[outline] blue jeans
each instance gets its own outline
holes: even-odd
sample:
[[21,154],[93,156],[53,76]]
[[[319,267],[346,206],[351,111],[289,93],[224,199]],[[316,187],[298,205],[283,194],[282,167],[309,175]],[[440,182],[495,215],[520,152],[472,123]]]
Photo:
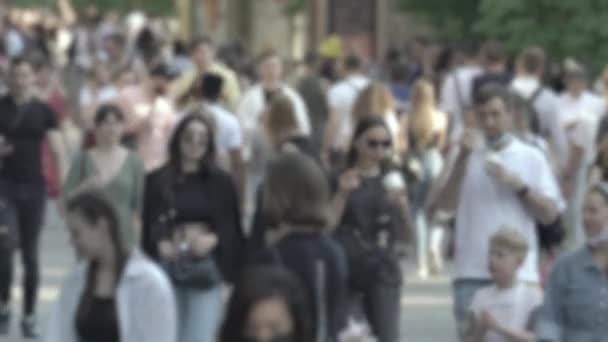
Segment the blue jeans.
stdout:
[[223,293],[223,289],[221,285],[207,290],[205,290],[177,287],[175,289],[176,294],[179,328],[179,337],[178,342],[213,342],[217,341],[219,328],[223,318],[223,310],[224,306]]
[[0,223],[2,234],[0,246],[0,302],[6,304],[10,302],[10,291],[13,279],[13,255],[16,246],[20,249],[24,271],[24,305],[23,310],[25,315],[31,315],[35,313],[40,277],[39,252],[39,241],[46,205],[46,190],[44,185],[26,184],[18,184],[0,180]]
[[494,281],[479,279],[459,279],[453,282],[454,302],[454,313],[456,321],[458,334],[461,341],[463,340],[466,330],[467,318],[471,304],[476,293],[480,289],[492,285]]

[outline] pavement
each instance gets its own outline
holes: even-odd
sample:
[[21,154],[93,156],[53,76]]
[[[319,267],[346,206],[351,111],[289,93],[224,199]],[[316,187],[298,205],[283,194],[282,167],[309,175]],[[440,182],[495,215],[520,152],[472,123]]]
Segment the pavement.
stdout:
[[[426,280],[419,279],[415,274],[415,269],[412,263],[406,263],[406,283],[401,300],[402,306],[402,341],[411,342],[449,342],[456,341],[454,323],[451,309],[452,305],[449,276],[445,275],[436,276]],[[70,246],[64,224],[57,214],[55,204],[50,202],[48,207],[46,224],[43,233],[41,250],[43,278],[39,301],[41,328],[45,327],[51,307],[59,292],[62,280],[74,264],[73,251]],[[14,317],[12,336],[5,338],[0,338],[0,342],[15,342],[26,341],[19,338],[18,321],[20,317],[21,299],[21,291],[20,286],[15,286],[13,290],[14,296]],[[21,269],[17,261],[17,272],[15,284],[21,284]]]

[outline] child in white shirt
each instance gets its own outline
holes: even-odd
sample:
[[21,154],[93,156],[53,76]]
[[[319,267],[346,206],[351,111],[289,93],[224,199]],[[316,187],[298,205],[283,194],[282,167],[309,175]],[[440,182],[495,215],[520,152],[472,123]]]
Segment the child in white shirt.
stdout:
[[468,329],[465,342],[534,342],[533,320],[534,312],[542,305],[542,292],[537,286],[528,285],[517,280],[517,272],[523,263],[528,251],[528,244],[524,236],[516,231],[503,228],[492,236],[490,248],[490,271],[495,284],[477,291],[470,308]]

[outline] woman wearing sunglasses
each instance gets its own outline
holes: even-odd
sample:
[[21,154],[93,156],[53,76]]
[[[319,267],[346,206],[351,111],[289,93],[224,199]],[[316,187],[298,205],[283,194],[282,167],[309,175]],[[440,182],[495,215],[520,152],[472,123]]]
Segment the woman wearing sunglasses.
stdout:
[[215,143],[212,123],[203,114],[193,113],[183,119],[177,127],[169,145],[169,160],[166,165],[149,175],[146,181],[144,205],[144,249],[158,260],[174,283],[177,301],[180,342],[211,342],[216,340],[217,330],[221,322],[223,303],[223,281],[232,279],[239,269],[239,254],[242,250],[243,239],[240,221],[238,196],[231,176],[215,166]]
[[361,120],[356,127],[347,159],[347,167],[336,179],[333,207],[337,239],[341,242],[347,254],[350,272],[349,285],[354,303],[360,300],[374,335],[378,337],[379,342],[396,342],[399,338],[399,319],[402,276],[393,242],[404,233],[404,229],[411,227],[409,209],[404,180],[399,173],[391,172],[388,163],[392,150],[392,144],[390,131],[383,119],[377,116],[370,116]]

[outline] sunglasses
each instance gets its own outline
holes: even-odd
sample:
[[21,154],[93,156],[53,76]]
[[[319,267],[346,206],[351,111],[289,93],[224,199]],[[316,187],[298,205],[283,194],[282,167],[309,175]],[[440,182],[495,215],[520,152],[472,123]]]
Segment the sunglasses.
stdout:
[[208,140],[208,136],[201,134],[196,134],[184,133],[182,136],[181,140],[186,143],[193,144],[206,144]]
[[372,149],[376,149],[380,147],[384,148],[382,149],[387,149],[391,147],[391,142],[388,140],[377,140],[371,139],[367,141],[367,146]]

